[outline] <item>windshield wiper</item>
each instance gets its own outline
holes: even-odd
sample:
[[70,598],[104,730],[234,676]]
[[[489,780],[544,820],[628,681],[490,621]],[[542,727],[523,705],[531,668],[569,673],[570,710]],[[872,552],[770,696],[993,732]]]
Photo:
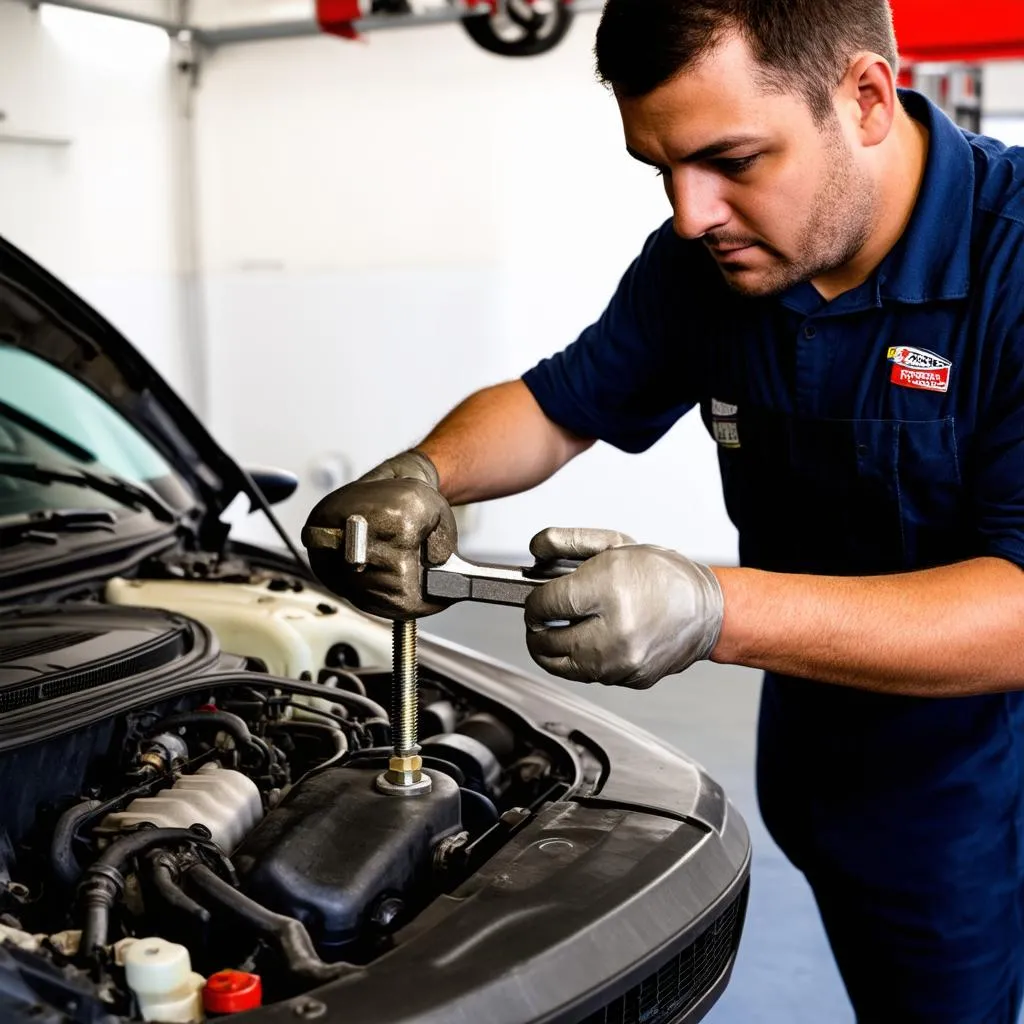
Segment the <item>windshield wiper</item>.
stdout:
[[19,541],[33,541],[51,545],[59,543],[59,534],[88,532],[98,530],[112,533],[116,532],[117,517],[113,511],[102,509],[54,509],[0,516],[0,547]]
[[92,463],[97,461],[94,454],[76,442],[24,412],[0,400],[0,414],[11,422],[43,439],[53,446],[70,455],[78,461]]
[[168,523],[176,523],[177,517],[173,510],[154,493],[110,473],[99,473],[70,466],[66,467],[51,466],[24,460],[0,459],[0,475],[42,483],[61,483],[86,488],[106,496],[128,507],[147,509],[157,520]]

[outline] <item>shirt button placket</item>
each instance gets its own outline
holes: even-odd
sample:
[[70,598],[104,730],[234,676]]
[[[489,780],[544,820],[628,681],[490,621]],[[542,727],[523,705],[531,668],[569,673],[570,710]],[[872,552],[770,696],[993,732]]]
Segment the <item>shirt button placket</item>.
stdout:
[[821,339],[818,328],[814,324],[805,323],[797,337],[796,395],[798,415],[811,416],[817,415],[820,398],[819,391],[823,383],[820,379],[822,362],[821,357]]

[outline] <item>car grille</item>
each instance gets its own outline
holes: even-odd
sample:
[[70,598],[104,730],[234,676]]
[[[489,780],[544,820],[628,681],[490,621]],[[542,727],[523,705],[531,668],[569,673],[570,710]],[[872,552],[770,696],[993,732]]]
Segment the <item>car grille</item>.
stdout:
[[738,945],[743,922],[747,891],[745,887],[732,904],[689,946],[677,954],[628,991],[585,1019],[581,1024],[671,1024],[680,1020],[713,986],[727,966]]

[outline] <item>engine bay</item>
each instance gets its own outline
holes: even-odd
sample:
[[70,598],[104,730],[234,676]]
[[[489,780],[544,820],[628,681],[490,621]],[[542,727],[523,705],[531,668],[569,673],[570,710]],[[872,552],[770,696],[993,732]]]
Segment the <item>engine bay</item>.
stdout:
[[92,597],[0,610],[0,939],[0,998],[27,998],[63,1007],[64,1019],[86,1022],[115,1019],[185,1021],[287,999],[368,967],[396,946],[402,929],[438,898],[464,882],[544,806],[569,794],[578,783],[579,760],[506,709],[488,704],[458,683],[427,671],[420,676],[420,746],[432,791],[417,799],[389,798],[373,785],[390,754],[388,629],[299,579],[277,572],[240,570],[219,580],[178,570],[158,578],[111,579]]

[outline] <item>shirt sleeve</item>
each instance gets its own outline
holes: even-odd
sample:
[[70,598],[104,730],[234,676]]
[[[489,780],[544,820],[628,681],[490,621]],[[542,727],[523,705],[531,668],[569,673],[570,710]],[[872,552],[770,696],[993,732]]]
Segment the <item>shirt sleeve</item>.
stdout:
[[982,554],[1004,558],[1024,568],[1024,319],[1009,335],[1001,356],[997,375],[998,385],[981,426],[976,446],[976,462],[973,468],[975,520]]
[[706,333],[702,321],[708,298],[723,283],[707,273],[715,270],[698,244],[678,239],[669,221],[648,238],[643,251],[627,271],[604,314],[571,345],[528,371],[522,378],[548,418],[581,438],[603,440],[628,453],[643,452],[659,440],[700,398],[701,361],[697,346]]

